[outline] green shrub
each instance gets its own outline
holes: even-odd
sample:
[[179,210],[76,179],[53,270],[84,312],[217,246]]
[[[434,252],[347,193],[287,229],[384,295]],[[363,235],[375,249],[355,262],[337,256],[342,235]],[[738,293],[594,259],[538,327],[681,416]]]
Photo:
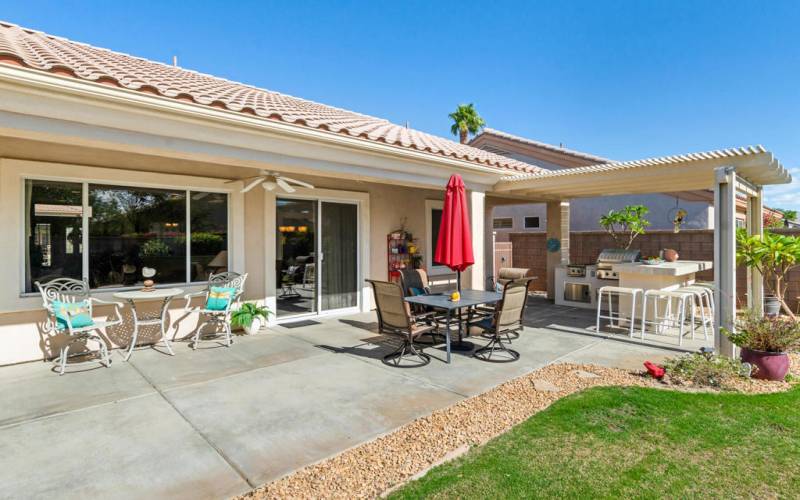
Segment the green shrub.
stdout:
[[705,355],[698,353],[688,353],[667,359],[663,364],[671,381],[681,384],[720,388],[727,388],[727,382],[735,378],[749,377],[750,365],[744,365],[740,360],[724,356],[710,355]]
[[800,323],[790,318],[784,316],[768,317],[760,317],[751,310],[739,315],[736,324],[736,333],[723,328],[721,330],[735,345],[752,350],[771,352],[785,352],[800,347]]
[[143,243],[140,250],[140,256],[144,259],[155,257],[159,257],[168,256],[170,253],[170,248],[162,239],[152,239]]

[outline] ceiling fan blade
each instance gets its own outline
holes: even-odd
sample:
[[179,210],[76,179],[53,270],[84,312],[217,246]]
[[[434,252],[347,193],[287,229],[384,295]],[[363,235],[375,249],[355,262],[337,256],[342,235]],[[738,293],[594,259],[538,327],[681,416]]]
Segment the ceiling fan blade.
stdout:
[[231,184],[239,182],[247,182],[252,179],[261,178],[259,177],[264,177],[264,175],[256,175],[258,176],[243,177],[245,178],[237,179],[232,179],[225,182],[225,184]]
[[293,187],[288,184],[283,178],[278,177],[277,179],[276,177],[276,182],[284,191],[288,193],[292,193],[296,191]]
[[308,183],[291,178],[290,177],[280,176],[283,180],[287,181],[300,186],[305,187],[309,189],[314,189],[314,186]]
[[265,180],[266,179],[262,176],[256,178],[249,183],[245,185],[243,189],[242,188],[241,193],[245,193],[249,191],[255,187],[257,185]]

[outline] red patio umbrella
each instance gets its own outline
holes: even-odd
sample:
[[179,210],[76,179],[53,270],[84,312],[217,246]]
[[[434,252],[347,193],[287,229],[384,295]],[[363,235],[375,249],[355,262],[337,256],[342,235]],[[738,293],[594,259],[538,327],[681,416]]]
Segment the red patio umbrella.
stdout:
[[457,273],[457,286],[460,293],[461,287],[460,273],[474,263],[474,259],[469,217],[464,182],[459,175],[453,174],[448,181],[434,259],[435,262],[446,266]]

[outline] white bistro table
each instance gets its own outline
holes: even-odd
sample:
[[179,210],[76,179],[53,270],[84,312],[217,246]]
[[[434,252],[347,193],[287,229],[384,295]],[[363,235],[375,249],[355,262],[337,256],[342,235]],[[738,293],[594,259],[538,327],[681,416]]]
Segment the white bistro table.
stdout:
[[[169,303],[176,296],[183,294],[184,290],[179,288],[166,288],[149,291],[137,290],[117,292],[113,294],[115,298],[126,301],[130,304],[132,311],[134,326],[130,345],[124,359],[128,361],[133,351],[137,344],[139,328],[141,326],[156,325],[160,327],[161,339],[164,343],[169,354],[175,356],[166,335],[165,321]],[[161,299],[162,303],[158,312],[154,313],[141,314],[137,312],[136,305],[136,301],[151,301]]]

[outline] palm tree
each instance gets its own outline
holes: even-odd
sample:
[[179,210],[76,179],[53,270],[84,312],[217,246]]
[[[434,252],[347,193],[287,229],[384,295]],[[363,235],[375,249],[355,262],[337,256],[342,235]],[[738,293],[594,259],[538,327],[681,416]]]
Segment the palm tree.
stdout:
[[467,143],[469,134],[476,134],[479,130],[485,126],[485,122],[477,112],[472,103],[467,105],[463,104],[458,105],[456,111],[448,115],[453,121],[451,128],[451,134],[460,136],[460,142],[463,144]]

